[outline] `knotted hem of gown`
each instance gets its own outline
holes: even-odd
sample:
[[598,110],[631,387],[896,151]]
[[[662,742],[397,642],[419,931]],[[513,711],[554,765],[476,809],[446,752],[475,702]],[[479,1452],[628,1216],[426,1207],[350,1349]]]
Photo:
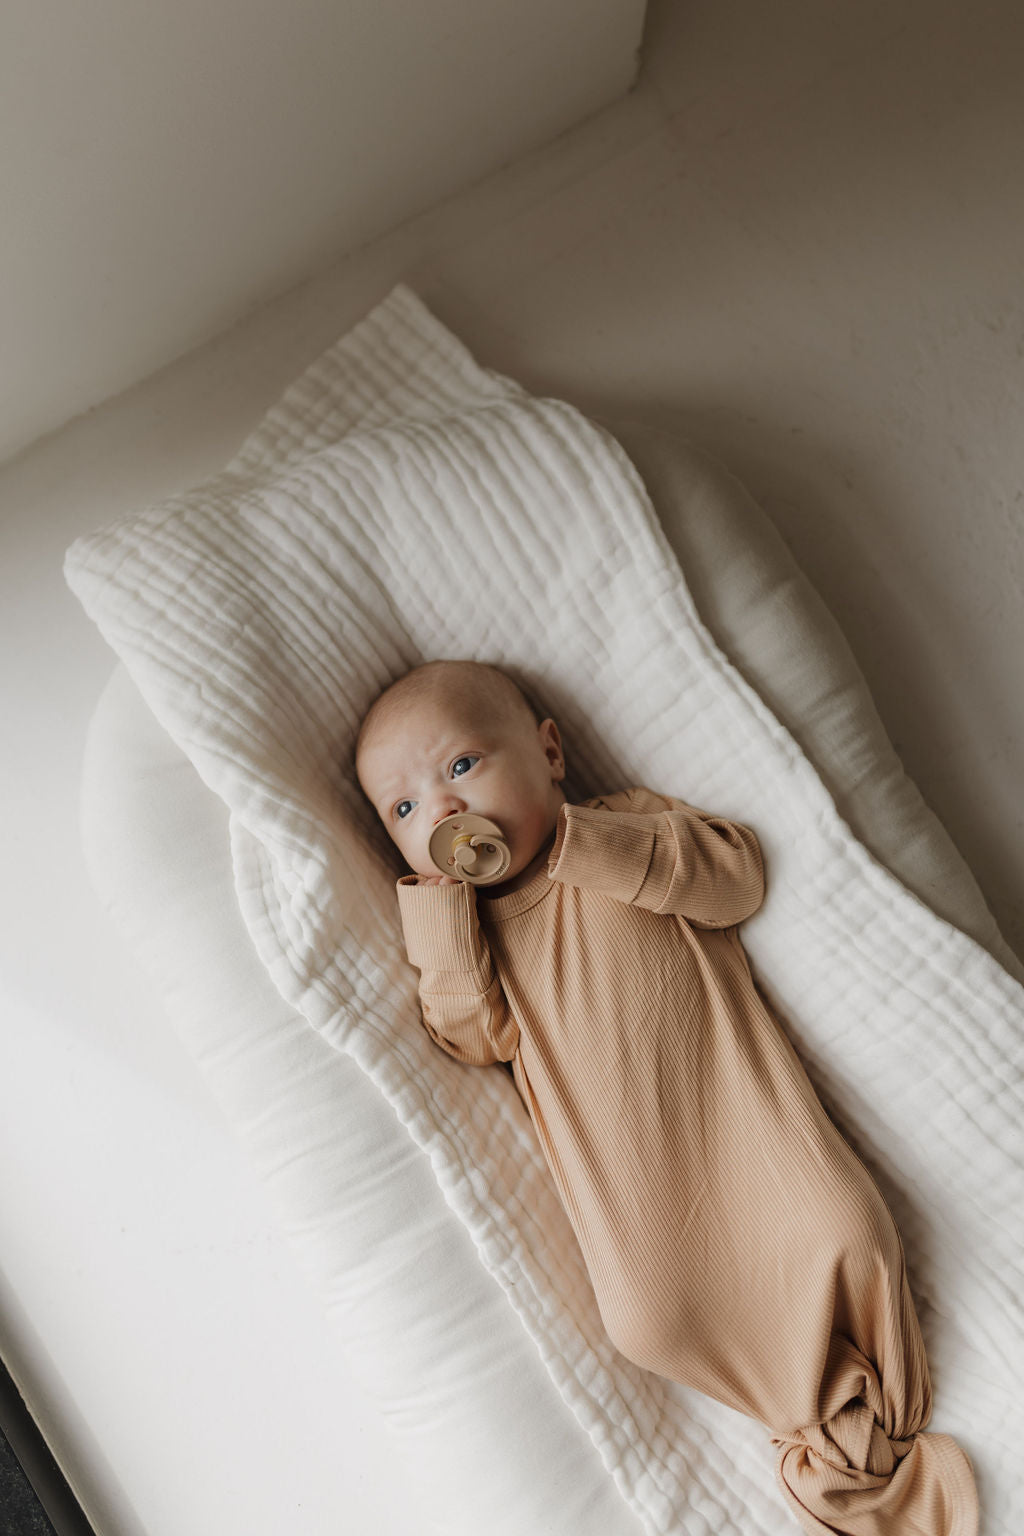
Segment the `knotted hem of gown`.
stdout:
[[852,1403],[826,1424],[809,1427],[799,1438],[773,1436],[772,1444],[780,1447],[775,1466],[776,1479],[785,1498],[805,1530],[815,1536],[977,1536],[979,1519],[977,1493],[971,1461],[951,1436],[918,1431],[904,1439],[888,1438],[866,1403]]

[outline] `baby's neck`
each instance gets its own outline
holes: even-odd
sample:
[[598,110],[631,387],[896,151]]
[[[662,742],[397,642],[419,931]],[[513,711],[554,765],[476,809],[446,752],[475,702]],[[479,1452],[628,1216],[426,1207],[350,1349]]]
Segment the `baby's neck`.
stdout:
[[554,842],[555,832],[553,831],[529,864],[515,876],[504,882],[480,888],[481,893],[486,897],[496,897],[509,895],[531,881],[542,866],[546,864]]

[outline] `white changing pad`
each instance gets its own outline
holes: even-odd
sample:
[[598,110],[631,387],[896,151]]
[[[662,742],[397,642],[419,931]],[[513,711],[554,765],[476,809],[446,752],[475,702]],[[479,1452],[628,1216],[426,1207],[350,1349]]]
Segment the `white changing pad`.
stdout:
[[[467,1113],[464,1082],[439,1074],[438,1090],[428,1106],[411,1106],[396,1095],[396,1107],[427,1148],[440,1182],[471,1228],[483,1255],[515,1303],[518,1302],[546,1360],[552,1378],[572,1404],[582,1424],[592,1432],[623,1493],[653,1530],[703,1530],[706,1512],[713,1530],[785,1530],[792,1526],[771,1485],[766,1432],[696,1395],[666,1389],[665,1384],[628,1368],[600,1338],[579,1280],[579,1270],[573,1270],[573,1254],[559,1251],[566,1234],[559,1227],[559,1213],[552,1209],[541,1180],[529,1187],[537,1198],[532,1205],[522,1199],[522,1179],[516,1170],[488,1168],[488,1155],[481,1143],[481,1120],[493,1121],[499,1129],[505,1154],[528,1159],[537,1152],[502,1083],[481,1084],[481,1098],[486,1100],[484,1116]],[[999,1389],[998,1351],[1010,1336],[1003,1327],[1004,1317],[1009,1328],[1009,1297],[1000,1283],[987,1293],[987,1263],[966,1266],[967,1289],[955,1285],[965,1278],[957,1271],[947,1244],[932,1243],[941,1232],[932,1205],[935,1189],[922,1162],[920,1135],[902,1135],[886,1118],[886,1108],[898,1114],[898,1094],[890,1094],[889,1104],[878,1104],[877,1095],[871,1093],[873,1071],[886,1082],[887,1055],[898,1055],[893,1033],[891,1011],[883,1037],[868,1031],[866,1039],[842,1050],[836,1019],[825,1002],[819,1013],[802,986],[790,987],[803,1030],[804,1057],[831,1108],[848,1117],[847,1124],[866,1127],[866,1136],[852,1138],[884,1186],[910,1252],[910,1267],[914,1270],[916,1248],[923,1322],[936,1380],[936,1428],[949,1428],[966,1446],[983,1472],[993,1468],[991,1505],[1001,1501],[1001,1517],[1012,1511],[1015,1496],[1006,1479],[1012,1433],[1009,1427],[1010,1411],[999,1421],[1006,1429],[1006,1439],[987,1415],[972,1420],[965,1411],[963,1422],[956,1420],[956,1394],[943,1374],[949,1361],[969,1362],[987,1402]],[[943,964],[951,955],[965,969],[975,997],[982,997],[987,1024],[996,1030],[990,1043],[990,1071],[1009,1060],[1007,1023],[1019,1002],[1018,989],[968,940],[925,912],[912,897],[874,865],[848,837],[792,741],[753,703],[748,691],[714,651],[695,616],[683,603],[671,609],[681,638],[686,634],[700,645],[683,645],[679,655],[671,658],[689,663],[696,674],[711,660],[719,685],[717,720],[728,720],[730,710],[747,723],[757,722],[760,737],[757,738],[767,757],[770,780],[772,752],[783,763],[783,773],[795,774],[804,794],[804,809],[811,808],[816,836],[831,837],[835,859],[854,886],[867,885],[888,919],[903,919],[912,931],[910,946],[891,924],[887,936],[898,946],[886,962],[890,967],[886,1001],[898,998],[897,1017],[906,1017],[908,1035],[915,1023],[915,1002],[923,1000],[942,1017],[941,998],[935,998],[935,989],[919,984],[938,964],[949,992],[964,992]],[[237,461],[249,480],[243,481],[240,474],[231,488],[224,485],[193,494],[190,504],[184,499],[157,519],[161,526],[181,535],[181,513],[213,515],[213,530],[216,531],[216,518],[236,510],[249,495],[258,495],[260,476],[272,487],[289,455],[293,463],[314,454],[338,431],[338,400],[324,387],[325,373],[310,375],[270,420],[264,432]],[[126,541],[144,535],[140,546],[146,555],[155,519],[134,519],[131,526],[119,529],[114,541],[106,541],[107,555],[117,545],[117,559],[106,561],[98,583],[91,587],[84,573],[85,560],[94,561],[98,544],[80,558],[75,583],[81,595],[88,588],[93,609],[147,692],[151,704],[181,735],[181,716],[171,720],[167,712],[166,668],[155,686],[154,674],[146,672],[146,645],[152,640],[152,615],[145,645],[139,638],[144,633],[135,624],[134,639],[126,639],[118,626],[122,616],[106,600],[119,590],[123,602],[125,572],[120,560],[126,558]],[[283,1119],[274,1125],[278,1108],[259,1103],[259,1134],[264,1135],[264,1158],[277,1162],[272,1177],[279,1189],[288,1185],[292,1210],[302,1210],[298,1221],[291,1218],[294,1231],[296,1226],[317,1250],[324,1273],[337,1273],[332,1260],[325,1258],[334,1238],[328,1238],[330,1221],[326,1206],[317,1205],[315,1218],[304,1206],[304,1200],[319,1200],[303,1175],[309,1174],[309,1161],[288,1155],[298,1143],[288,1140],[297,1127]],[[708,755],[705,739],[702,753],[688,753],[690,779],[684,779],[665,745],[647,738],[652,759],[661,758],[662,776],[635,758],[642,778],[663,783],[669,794],[686,792],[689,798],[751,821],[760,834],[768,816],[766,805],[759,810],[757,785],[749,791],[749,808],[745,806],[745,788],[722,778],[722,794],[713,794],[722,768]],[[953,1114],[940,1131],[938,1151],[956,1143],[956,1136],[965,1137],[964,1150],[982,1155],[988,1169],[999,1173],[999,1198],[1007,1198],[1007,1147],[998,1147],[998,1128],[1004,1125],[993,1099],[992,1126],[977,1126],[978,1135],[967,1129],[966,1115]],[[413,296],[398,291],[376,312],[376,341],[381,341],[381,330],[387,330],[388,317],[401,315],[402,324],[415,332],[424,353],[444,376],[438,362],[452,362],[450,345],[440,346],[436,331],[442,328],[420,312]],[[586,731],[586,711],[569,703],[570,690],[565,690],[565,708],[556,703],[550,706],[562,724],[563,717],[572,717],[574,730],[567,731],[571,744],[576,733],[591,751],[579,753],[593,777],[606,763],[600,759],[600,744]],[[481,1217],[486,1201],[501,1200],[519,1224],[521,1233],[531,1232],[537,1246],[528,1246],[524,1253],[501,1239],[493,1222]],[[450,1120],[462,1138],[462,1154],[445,1155],[444,1135],[424,1134],[423,1116],[440,1109],[446,1125]],[[629,539],[604,545],[607,559],[602,575],[611,586],[623,572],[623,559],[630,553]],[[187,665],[179,665],[177,676],[183,690],[176,703],[212,687],[214,692],[224,679],[198,678]],[[835,976],[835,966],[843,966],[843,937],[828,933],[820,952],[821,972]],[[933,1103],[933,1110],[953,1112],[965,1095],[945,1081]],[[935,1330],[935,1315],[928,1310],[932,1301],[964,1307],[951,1321],[957,1325]],[[960,1181],[952,1180],[953,1226],[961,1245],[970,1225],[958,1226],[964,1207]],[[978,938],[990,940],[990,949],[999,945],[983,907],[976,905],[976,892],[970,891],[973,919],[981,919]],[[787,864],[785,843],[769,844],[769,869],[776,868],[785,889]],[[667,608],[669,591],[681,592],[677,573],[655,547],[668,584],[658,588]],[[246,806],[234,805],[236,819],[244,812],[262,811],[267,807],[259,800],[259,783],[250,783]],[[365,1051],[362,1059],[380,1082],[392,1090],[396,1082],[384,1083],[385,1074],[376,1071],[386,1058]],[[975,1095],[984,1090],[984,1069],[960,1076]],[[491,399],[517,388],[482,374]],[[369,386],[359,402],[369,420],[380,404]],[[421,1078],[432,1073],[440,1064],[416,1051],[416,1064]],[[771,937],[763,946],[765,967],[754,953],[758,973],[772,975]],[[273,720],[273,728],[289,721],[290,703],[279,693],[276,703],[280,712]],[[472,366],[461,359],[461,384],[473,383],[479,395],[482,379],[474,378]],[[697,730],[699,736],[704,726],[700,715],[682,721],[680,736]],[[862,942],[867,931],[875,938],[871,915],[861,915],[856,937]],[[319,1108],[319,1127],[329,1123],[332,1113],[328,1099]],[[585,474],[580,470],[580,485],[569,485],[577,504],[586,489]],[[448,389],[448,406],[455,412],[466,407],[467,393],[453,400]],[[745,770],[754,775],[763,764],[751,753],[745,758]],[[182,589],[168,584],[163,597],[173,607]],[[957,1040],[955,1025],[943,1026],[947,1050]],[[593,716],[598,726],[617,730],[613,716]],[[373,328],[364,323],[362,346],[372,350]],[[305,1022],[298,1028],[303,1039],[318,1038],[318,1049],[325,1045],[319,1038],[314,1035]],[[261,1034],[261,1053],[269,1048],[269,1037],[278,1038],[277,1029]],[[900,971],[910,972],[917,987],[901,986]],[[786,983],[777,992],[777,1006],[786,1011]],[[190,521],[187,536],[202,527],[205,538],[210,525]],[[481,1155],[464,1155],[475,1134]],[[616,525],[616,510],[608,504],[603,508],[611,525]],[[379,678],[367,679],[365,697],[372,696]],[[981,1290],[969,1291],[970,1277],[981,1275]],[[969,1052],[960,1059],[967,1062],[980,1041],[968,1039]],[[542,535],[542,523],[530,525],[530,539]],[[302,943],[301,925],[289,936],[289,942]],[[352,402],[353,371],[347,373],[348,402]],[[348,357],[340,360],[351,364],[360,347],[348,347]],[[208,759],[202,765],[210,780],[217,779]],[[633,650],[633,636],[622,636],[626,650]],[[971,1018],[969,1001],[963,999],[963,1018]],[[271,451],[274,440],[282,447],[281,459]],[[841,892],[831,890],[831,898],[841,906]],[[827,1031],[814,1038],[822,1017]],[[666,645],[671,644],[672,627],[665,626]],[[204,757],[190,739],[193,757]],[[708,700],[708,710],[714,715],[715,695]],[[726,716],[719,714],[723,699],[728,700]],[[309,860],[310,846],[305,844],[301,856]],[[866,998],[859,998],[857,1008],[863,1013]],[[402,1092],[411,1091],[411,1081],[404,1081]],[[616,740],[620,751],[628,751],[622,739]],[[401,658],[410,666],[417,654]],[[474,653],[467,640],[462,654]],[[357,699],[352,709],[353,720],[359,713]],[[402,670],[402,665],[390,664],[390,671]],[[229,492],[235,499],[233,506],[226,503]],[[279,881],[290,871],[278,869]],[[983,1504],[986,1504],[986,1479],[983,1482]],[[150,564],[149,576],[161,567]],[[565,651],[559,651],[559,662],[565,662]],[[408,1010],[402,1014],[402,1023],[408,1023]],[[986,1338],[986,1322],[994,1325]],[[996,1349],[986,1349],[987,1342],[995,1342]],[[453,654],[450,648],[442,648],[441,654]],[[288,980],[278,969],[279,982]],[[249,1138],[258,1138],[250,1125]],[[1011,1247],[1016,1233],[1008,1232]],[[992,1297],[999,1312],[992,1313]],[[210,547],[218,560],[215,542]],[[980,1226],[986,1226],[987,1209]],[[984,1442],[979,1453],[978,1435]],[[800,1030],[793,1031],[801,1044]],[[530,1300],[539,1297],[542,1307]],[[430,611],[436,618],[432,597]],[[217,788],[224,794],[224,781]],[[828,745],[837,746],[837,736]],[[946,1252],[931,1252],[943,1246]],[[408,390],[408,373],[403,376]],[[918,1210],[924,1210],[924,1217],[918,1217]]]

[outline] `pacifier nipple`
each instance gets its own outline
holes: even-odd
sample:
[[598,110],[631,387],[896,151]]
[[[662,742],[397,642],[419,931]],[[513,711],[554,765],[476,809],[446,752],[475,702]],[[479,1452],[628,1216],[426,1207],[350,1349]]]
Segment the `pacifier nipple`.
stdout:
[[487,885],[501,881],[511,862],[511,855],[500,828],[489,819],[470,813],[454,813],[438,823],[431,835],[429,849],[431,861],[443,873],[475,885]]

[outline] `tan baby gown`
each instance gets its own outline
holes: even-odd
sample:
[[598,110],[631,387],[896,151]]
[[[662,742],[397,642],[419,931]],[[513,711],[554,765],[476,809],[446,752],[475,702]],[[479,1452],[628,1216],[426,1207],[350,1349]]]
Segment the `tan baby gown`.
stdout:
[[805,1531],[850,1536],[975,1536],[978,1502],[970,1462],[952,1437],[920,1433],[932,1414],[931,1384],[898,1232],[876,1184],[822,1107],[789,1040],[756,988],[735,927],[763,901],[762,860],[751,830],[640,787],[561,807],[548,863],[520,890],[494,897],[469,885],[427,886],[410,874],[397,884],[408,957],[419,970],[423,1022],[437,1044],[466,1064],[509,1063],[585,1258],[607,1332],[618,1349],[641,1366],[691,1386],[763,1422],[772,1432],[779,1486]]

